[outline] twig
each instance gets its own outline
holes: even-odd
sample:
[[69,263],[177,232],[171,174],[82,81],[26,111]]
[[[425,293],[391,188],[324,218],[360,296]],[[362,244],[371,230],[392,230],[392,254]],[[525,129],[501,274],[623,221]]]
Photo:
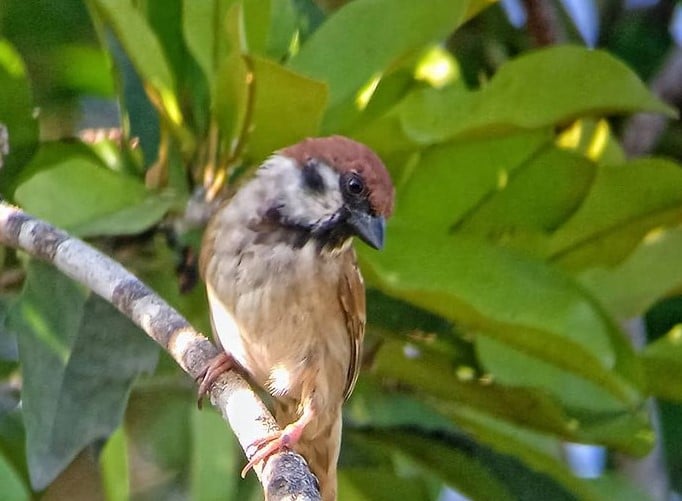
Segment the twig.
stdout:
[[[639,113],[628,120],[623,133],[623,146],[628,156],[633,157],[641,156],[650,152],[655,146],[666,127],[669,118],[661,114]],[[678,105],[682,100],[682,57],[682,48],[676,46],[667,57],[660,70],[651,82],[650,87],[652,92],[666,102],[673,105]]]
[[[219,353],[216,347],[205,337],[192,328],[181,315],[118,263],[81,241],[39,219],[33,218],[17,208],[0,201],[0,244],[23,250],[33,256],[50,262],[66,275],[86,286],[109,302],[141,328],[173,357],[183,370],[196,379],[209,360]],[[217,379],[210,392],[211,402],[229,423],[246,454],[250,457],[249,445],[278,429],[276,422],[262,402],[245,381],[237,374],[230,372]],[[258,465],[255,469],[268,501],[287,500],[311,501],[320,499],[315,479],[301,455],[291,452],[284,452],[272,456],[264,466]]]
[[522,0],[523,5],[525,6],[528,18],[527,24],[529,33],[533,41],[534,45],[540,47],[560,43],[566,41],[566,35],[558,13],[554,4],[548,0]]

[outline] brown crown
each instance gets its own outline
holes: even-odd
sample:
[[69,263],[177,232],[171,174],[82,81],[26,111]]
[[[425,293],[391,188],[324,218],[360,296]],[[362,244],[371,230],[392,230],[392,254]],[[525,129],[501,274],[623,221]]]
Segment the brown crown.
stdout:
[[391,215],[393,209],[394,191],[391,179],[381,159],[368,147],[360,143],[339,135],[317,138],[308,138],[291,146],[281,149],[278,153],[295,160],[301,166],[311,159],[316,159],[335,169],[340,173],[349,172],[355,172],[361,176],[368,190],[371,207],[377,214],[387,217]]

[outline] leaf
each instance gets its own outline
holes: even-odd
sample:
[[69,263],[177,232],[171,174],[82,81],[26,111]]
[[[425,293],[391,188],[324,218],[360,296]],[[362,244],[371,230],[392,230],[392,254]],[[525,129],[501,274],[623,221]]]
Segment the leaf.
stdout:
[[551,147],[545,147],[522,164],[505,172],[503,180],[496,191],[481,199],[480,203],[457,222],[456,232],[480,237],[498,245],[523,249],[529,253],[541,256],[548,252],[548,245],[552,232],[562,225],[578,208],[591,187],[596,167],[584,157]]
[[[38,141],[38,124],[33,112],[33,104],[25,67],[18,53],[6,40],[0,38],[0,96],[0,196],[11,197],[19,169],[29,160],[36,150]],[[7,137],[6,145],[2,138],[6,133]]]
[[0,484],[2,487],[2,492],[3,500],[10,501],[26,501],[30,499],[30,494],[27,488],[23,483],[20,477],[9,462],[0,454]]
[[512,135],[494,140],[487,139],[462,143],[450,143],[430,148],[423,152],[410,177],[403,181],[403,185],[399,187],[394,223],[436,234],[445,234],[471,213],[484,201],[500,192],[502,179],[513,177],[516,170],[524,167],[550,139],[546,130]]
[[85,156],[77,149],[73,151],[58,149],[61,154],[40,156],[36,157],[36,165],[29,166],[35,173],[17,187],[15,197],[17,202],[28,212],[81,236],[121,234],[136,234],[157,223],[174,203],[173,197],[151,194],[138,179],[109,171],[91,156]]
[[100,470],[103,488],[106,494],[106,501],[125,501],[130,499],[130,480],[128,458],[128,450],[125,431],[123,427],[119,427],[109,438],[100,455]]
[[223,28],[227,12],[237,0],[222,1],[218,0],[183,0],[182,24],[183,34],[189,51],[193,55],[209,82],[213,80],[220,61],[224,58],[229,50],[229,41],[223,36]]
[[[474,436],[480,443],[488,445],[498,453],[513,456],[524,462],[527,467],[536,473],[545,474],[563,487],[574,496],[583,500],[602,500],[597,490],[584,481],[575,477],[568,469],[563,460],[563,452],[562,443],[553,437],[525,429],[499,420],[492,416],[487,416],[469,408],[458,409],[454,405],[451,410],[456,421],[463,429]],[[508,488],[513,486],[515,482],[506,482]],[[525,498],[519,492],[520,498]]]
[[645,371],[649,391],[657,397],[676,402],[682,402],[682,389],[677,378],[670,375],[679,374],[682,369],[682,326],[676,325],[666,335],[647,345],[642,354],[642,361]]
[[615,329],[596,304],[567,276],[543,264],[520,255],[464,238],[449,238],[402,227],[397,222],[389,227],[387,248],[381,253],[360,252],[366,277],[370,278],[385,292],[464,325],[468,330],[492,337],[526,354],[557,366],[593,383],[610,393],[625,409],[638,405],[641,398],[637,389],[638,369],[631,348],[623,335]]
[[255,95],[252,114],[253,130],[249,138],[248,149],[251,158],[260,162],[275,150],[296,142],[305,137],[317,135],[327,100],[327,90],[324,84],[315,80],[305,77],[266,59],[251,55],[249,59],[255,79]]
[[339,499],[354,501],[392,501],[399,498],[414,500],[421,500],[430,499],[426,486],[423,481],[415,478],[400,478],[391,471],[384,468],[348,468],[339,470],[338,477],[338,485]]
[[660,298],[682,285],[682,262],[679,257],[682,246],[682,228],[678,227],[666,230],[662,228],[651,230],[629,256],[615,267],[595,266],[581,271],[578,275],[579,280],[600,302],[615,317],[621,319],[633,318],[643,314]]
[[464,135],[488,135],[521,128],[539,128],[562,123],[584,116],[624,114],[645,110],[675,116],[673,110],[654,97],[634,73],[622,63],[606,52],[571,46],[560,46],[540,50],[526,54],[503,65],[488,84],[479,91],[463,94],[457,88],[425,89],[412,95],[402,106],[402,124],[409,137],[422,144],[433,144]]
[[461,493],[471,499],[493,499],[498,500],[513,499],[501,481],[481,463],[467,450],[461,450],[442,440],[430,439],[413,434],[403,433],[394,433],[390,431],[378,432],[374,431],[367,438],[371,441],[379,441],[383,444],[399,451],[432,473],[436,474],[442,481],[455,488]]
[[159,349],[142,332],[105,301],[88,293],[45,263],[30,262],[26,282],[21,298],[10,312],[9,323],[18,333],[23,380],[22,399],[26,436],[27,457],[32,485],[37,490],[45,488],[70,462],[82,448],[94,440],[106,437],[120,425],[130,387],[137,375],[154,367]]
[[562,266],[573,270],[606,265],[613,266],[625,258],[640,241],[644,235],[657,226],[677,223],[682,212],[682,171],[678,165],[670,161],[658,158],[637,159],[623,165],[611,166],[599,166],[589,193],[579,208],[568,221],[555,232],[550,243],[550,259]]
[[242,456],[241,451],[233,435],[220,415],[212,409],[206,409],[202,412],[195,408],[191,414],[192,444],[190,465],[190,485],[191,499],[199,501],[225,499],[238,501],[236,494],[240,480],[239,472],[242,466],[240,460]]
[[18,474],[23,485],[28,486],[30,482],[26,459],[25,441],[26,439],[24,423],[21,409],[17,406],[12,410],[0,412],[0,455],[14,473]]
[[241,3],[237,2],[225,13],[224,25],[219,25],[220,30],[218,34],[222,40],[224,55],[218,62],[217,72],[213,81],[211,102],[212,112],[220,127],[220,133],[226,150],[231,151],[245,125],[244,121],[247,117],[247,109],[249,97],[249,69],[244,60],[242,42],[244,35]]
[[[442,402],[451,402],[457,405],[470,406],[479,410],[522,425],[548,431],[568,437],[573,437],[572,420],[557,403],[541,393],[523,389],[506,388],[495,383],[489,384],[480,380],[476,368],[462,364],[457,364],[449,357],[436,353],[428,347],[420,344],[392,341],[383,343],[375,358],[371,375],[379,381],[387,379],[400,382],[426,399],[435,398]],[[365,409],[373,409],[382,402],[376,398],[366,403],[362,393],[352,400],[352,409],[357,405]],[[409,424],[401,420],[409,418],[411,412],[405,411],[383,426]],[[429,428],[420,422],[422,428]],[[532,413],[528,411],[529,407],[533,409]]]
[[165,57],[163,49],[157,37],[140,12],[135,8],[129,0],[90,0],[102,17],[111,26],[124,50],[131,60],[141,78],[145,83],[151,99],[169,122],[177,129],[182,129],[184,119],[176,93],[176,82],[170,66]]
[[345,5],[328,18],[318,30],[306,41],[290,63],[293,69],[313,78],[328,83],[330,92],[330,108],[348,98],[370,79],[374,74],[382,72],[394,62],[432,41],[440,40],[454,30],[462,21],[469,4],[467,0],[427,0],[420,2],[420,9],[415,9],[413,0],[356,0]]

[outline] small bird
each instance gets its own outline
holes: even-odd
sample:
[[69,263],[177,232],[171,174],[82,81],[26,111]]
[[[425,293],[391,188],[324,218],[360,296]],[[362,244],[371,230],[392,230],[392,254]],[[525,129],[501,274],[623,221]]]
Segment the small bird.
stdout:
[[380,158],[365,145],[341,136],[306,139],[276,152],[260,166],[255,176],[225,205],[218,210],[207,226],[200,255],[200,269],[206,285],[214,334],[224,352],[207,366],[198,393],[203,396],[220,373],[235,367],[274,397],[275,417],[282,430],[253,445],[258,449],[242,473],[282,449],[290,448],[303,455],[318,480],[323,501],[336,500],[336,468],[341,442],[341,407],[355,386],[360,366],[365,324],[365,290],[352,245],[354,235],[376,250],[384,246],[385,221],[393,210],[394,190],[390,177]]

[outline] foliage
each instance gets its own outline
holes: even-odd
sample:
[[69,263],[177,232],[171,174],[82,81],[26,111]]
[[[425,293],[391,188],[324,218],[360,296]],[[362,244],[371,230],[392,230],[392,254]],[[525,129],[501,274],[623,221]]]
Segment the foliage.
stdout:
[[[682,171],[674,161],[654,157],[626,161],[608,120],[642,110],[674,116],[673,111],[650,94],[634,72],[608,52],[570,45],[527,51],[506,61],[478,87],[465,84],[459,59],[441,47],[451,33],[487,6],[486,0],[406,0],[355,0],[329,16],[307,0],[168,0],[164,1],[96,0],[63,3],[63,9],[89,25],[84,39],[46,27],[52,50],[41,57],[27,40],[34,27],[8,28],[29,8],[15,0],[0,9],[8,37],[0,40],[0,121],[9,131],[10,149],[0,173],[0,194],[27,210],[98,244],[134,270],[200,328],[208,331],[205,300],[199,287],[188,294],[178,293],[176,244],[196,245],[196,231],[187,231],[184,209],[198,187],[209,198],[242,181],[270,152],[309,135],[344,134],[368,143],[385,159],[397,187],[396,212],[389,225],[387,249],[380,253],[358,248],[369,288],[368,348],[373,359],[347,409],[340,477],[341,499],[435,499],[446,484],[476,499],[608,499],[615,477],[595,484],[574,477],[564,462],[563,442],[594,443],[631,455],[645,455],[655,442],[644,404],[651,395],[679,402],[682,387],[671,379],[682,364],[679,328],[637,353],[620,325],[681,286]],[[21,373],[21,407],[16,392],[0,393],[0,484],[12,499],[25,499],[29,491],[65,492],[64,470],[79,468],[78,454],[86,448],[99,458],[98,488],[111,500],[137,495],[161,498],[180,493],[193,499],[256,499],[255,482],[236,480],[244,458],[216,415],[194,411],[191,385],[164,355],[157,364],[156,350],[138,330],[87,291],[43,265],[6,251],[0,256],[5,272],[26,272],[22,287],[0,289],[0,370],[10,384]],[[33,111],[38,105],[57,115],[84,93],[118,101],[123,137],[50,141],[49,120]],[[49,85],[37,77],[60,61],[68,65]],[[83,64],[88,71],[79,77],[71,70]],[[132,469],[147,464],[145,478]]]

